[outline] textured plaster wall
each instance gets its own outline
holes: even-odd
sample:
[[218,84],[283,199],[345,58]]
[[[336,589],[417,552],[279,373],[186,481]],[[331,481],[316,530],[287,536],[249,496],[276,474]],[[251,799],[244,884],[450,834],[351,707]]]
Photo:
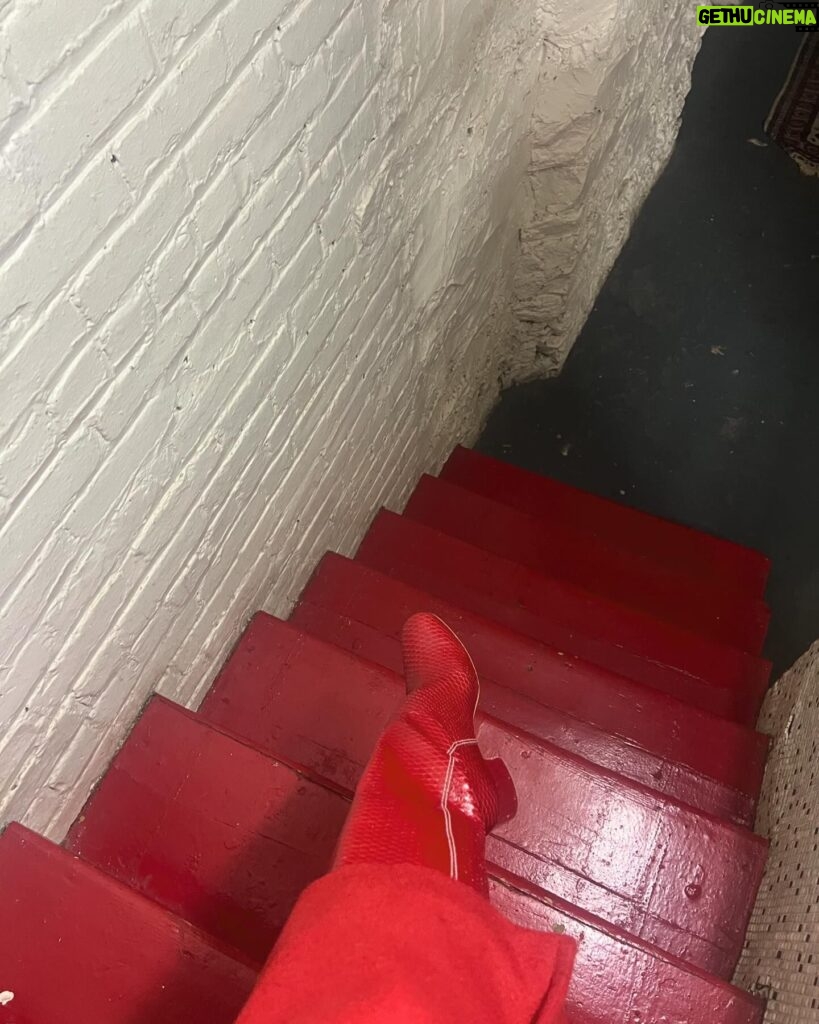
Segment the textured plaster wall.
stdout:
[[71,819],[152,689],[195,704],[254,608],[285,613],[325,548],[351,552],[380,502],[399,504],[421,471],[434,468],[454,442],[475,432],[494,397],[517,230],[508,210],[529,158],[525,140],[540,55],[532,4],[467,0],[0,0],[0,814],[59,835]]
[[685,0],[548,0],[541,5],[544,54],[531,129],[532,155],[522,193],[520,255],[514,284],[512,337],[503,369],[506,383],[558,372],[579,332],[641,204],[671,152],[702,31],[695,23],[694,7]]
[[735,980],[740,985],[768,999],[765,1024],[813,1024],[819,1017],[819,767],[819,641],[774,685],[763,706],[758,728],[772,736],[772,745],[758,811],[756,830],[770,839],[769,860],[751,920],[744,949]]

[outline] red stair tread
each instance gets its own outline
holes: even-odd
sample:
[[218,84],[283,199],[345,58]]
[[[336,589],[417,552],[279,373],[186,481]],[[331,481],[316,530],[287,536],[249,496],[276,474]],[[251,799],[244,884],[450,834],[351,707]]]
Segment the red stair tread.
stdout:
[[[555,641],[553,625],[547,611],[553,606],[555,615],[572,602],[572,595],[548,594],[549,604],[539,601],[543,591],[529,585],[526,569],[511,577],[505,574],[506,563],[428,529],[382,511],[357,551],[356,560],[449,602],[564,652],[572,648]],[[609,685],[594,686],[594,677],[587,677],[583,687],[559,686],[548,689],[550,704],[559,702],[562,708],[609,731],[623,733],[650,750],[653,741],[663,741],[662,751],[670,760],[687,765],[756,798],[761,788],[768,745],[768,737],[728,720],[720,720],[649,685],[621,674],[616,689]],[[548,672],[538,676],[538,691],[531,695],[542,696],[552,677]],[[460,577],[450,572],[450,554],[461,564]],[[451,551],[454,544],[468,549],[466,555],[460,550]],[[415,536],[415,530],[425,531],[423,536]]]
[[[487,753],[499,752],[507,760],[521,796],[519,815],[488,841],[491,861],[719,976],[728,976],[735,965],[764,863],[766,844],[761,838],[678,803],[481,715],[480,742]],[[301,765],[346,788],[354,787],[377,739],[403,697],[401,678],[261,613],[255,617],[199,711],[209,721],[238,734],[270,754]]]
[[548,575],[567,580],[606,597],[758,655],[761,650],[770,617],[764,602],[685,577],[645,559],[638,559],[573,527],[552,524],[546,530],[540,520],[443,480],[425,475],[420,479],[404,511],[404,515]]
[[759,999],[706,972],[700,970],[557,898],[530,887],[522,880],[495,867],[490,880],[490,896],[494,905],[518,925],[540,931],[561,931],[577,940],[578,949],[566,1008],[572,1024],[633,1024],[638,1021],[648,1024],[705,1024],[762,1024],[765,1004]]
[[697,530],[583,491],[554,479],[542,476],[460,446],[454,449],[439,475],[443,479],[545,521],[582,530],[640,556],[647,557],[676,571],[709,579],[753,597],[763,596],[770,568],[770,560],[760,552]]
[[301,891],[330,868],[335,844],[348,809],[348,800],[302,777],[292,769],[214,729],[197,716],[157,696],[153,698],[65,841],[68,849],[261,963],[265,958]]
[[255,983],[255,970],[190,925],[39,836],[18,825],[10,825],[0,839],[0,875],[4,891],[0,909],[0,987],[15,994],[13,1000],[0,1009],[0,1024],[134,1024],[143,1021],[153,1024],[177,1024],[181,1021],[195,1021],[199,1024],[231,1024]]
[[[634,744],[624,737],[617,736],[524,695],[494,684],[487,674],[482,674],[480,707],[483,712],[538,738],[552,743],[600,766],[705,812],[745,827],[751,827],[755,817],[755,803],[752,798]],[[339,614],[329,608],[305,600],[294,611],[289,621],[314,636],[399,673],[401,669],[401,653],[399,641],[367,625]],[[462,639],[468,636],[451,616],[446,621]]]
[[[316,835],[318,859],[323,862],[335,841],[348,805],[337,793],[203,722],[198,716],[160,698],[154,699],[122,752],[69,838],[72,848],[146,893],[221,936],[235,938],[244,954],[260,960],[272,944],[281,924],[285,903],[290,903],[306,880],[296,857],[282,859],[278,852],[296,837],[295,850],[309,856],[307,838]],[[492,899],[510,918],[541,931],[561,927],[580,944],[568,1001],[573,1024],[633,1024],[632,1007],[641,1007],[644,1020],[707,1020],[716,1024],[759,1024],[759,1001],[552,896],[547,896],[501,869],[493,867]],[[204,782],[206,774],[216,804],[202,811],[200,785],[189,786],[186,773],[193,760],[196,777]],[[179,822],[197,820],[195,833],[185,832],[184,844],[175,837]],[[272,814],[260,809],[273,778]],[[140,843],[150,856],[139,859]],[[287,800],[295,795],[295,813]],[[229,824],[221,812],[230,808]],[[257,855],[272,848],[272,856]],[[252,922],[246,930],[239,922]]]
[[519,793],[549,794],[536,808],[532,800],[513,823],[498,828],[488,840],[487,856],[494,863],[685,960],[723,978],[731,978],[738,961],[767,856],[767,842],[751,833],[672,801],[567,754],[557,758],[552,745],[536,745],[508,730],[484,725],[479,736],[487,756],[499,756],[509,765]]
[[[612,713],[608,718],[606,731],[561,708],[568,683],[580,685],[589,668],[498,625],[338,555],[326,554],[289,620],[309,633],[400,673],[401,669],[400,633],[405,620],[417,611],[430,611],[445,620],[467,646],[482,680],[481,708],[489,714],[576,753],[600,765],[706,811],[747,826],[754,822],[754,798],[663,756],[664,735],[653,727],[644,730],[652,744],[647,750],[630,738]],[[605,686],[606,674],[593,667],[594,685]],[[630,716],[639,706],[629,705]],[[701,742],[696,732],[691,739]]]
[[753,726],[766,691],[770,672],[770,663],[601,598],[566,582],[552,579],[413,520],[382,510],[375,518],[355,555],[357,561],[541,641],[640,683],[671,694],[715,714]]
[[[489,679],[561,709],[607,731],[629,738],[643,747],[756,798],[762,783],[768,739],[760,734],[702,712],[664,693],[591,665],[587,660],[568,656],[542,636],[534,635],[538,619],[528,614],[524,623],[532,628],[524,633],[516,629],[513,620],[526,614],[519,611],[504,615],[507,605],[444,580],[414,585],[363,563],[330,553],[325,557],[304,592],[304,598],[332,606],[397,638],[405,620],[422,599],[425,608],[469,626],[469,641],[480,660],[480,671]],[[388,513],[383,519],[387,540],[395,540],[394,525],[402,535],[408,522]],[[382,538],[385,532],[375,528],[371,532],[374,542]],[[432,577],[422,569],[405,575]],[[478,576],[487,567],[481,559],[476,566]],[[410,556],[399,567],[418,565]],[[379,554],[366,539],[367,554]],[[493,631],[491,643],[484,637],[487,630]]]

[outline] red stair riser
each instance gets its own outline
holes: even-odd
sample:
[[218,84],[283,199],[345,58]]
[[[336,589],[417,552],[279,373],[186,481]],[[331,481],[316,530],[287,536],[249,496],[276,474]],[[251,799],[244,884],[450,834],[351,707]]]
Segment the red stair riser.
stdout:
[[710,580],[748,596],[762,597],[770,568],[770,560],[759,552],[582,491],[553,479],[543,477],[471,450],[457,446],[439,474],[441,478],[545,521],[585,531],[600,539],[685,574]]
[[579,531],[552,525],[548,529],[536,518],[434,477],[422,476],[403,514],[550,576],[569,580],[594,592],[756,654],[760,652],[768,623],[768,609],[759,599],[739,599],[736,593],[689,581],[644,559],[638,560]]
[[[662,930],[662,945],[723,976],[733,970],[763,866],[766,844],[756,836],[681,805],[562,751],[483,717],[480,725],[482,746],[488,752],[502,749],[519,789],[521,808],[516,819],[502,830],[503,839],[492,840],[492,859],[541,885],[548,876],[550,890],[650,939]],[[404,688],[396,675],[314,639],[268,616],[257,615],[202,705],[203,717],[244,737],[267,752],[305,766],[340,785],[353,788],[379,736],[402,698]],[[670,922],[675,932],[669,935],[663,922]]]
[[[490,715],[577,754],[597,764],[707,812],[745,826],[753,824],[755,804],[752,798],[637,745],[626,737],[605,731],[537,700],[513,691],[517,675],[527,674],[526,651],[517,662],[507,653],[508,676],[497,686],[499,672],[492,667],[493,656],[504,657],[503,634],[494,630],[482,631],[480,624],[422,594],[398,620],[402,622],[415,611],[431,611],[443,618],[469,649],[482,680],[481,709]],[[321,592],[322,568],[328,564],[326,558],[289,620],[311,634],[395,671],[401,672],[400,641],[396,635],[387,636],[371,626],[346,617],[333,610],[329,594]],[[357,599],[364,593],[364,581],[359,579],[360,586],[353,591]],[[329,606],[313,603],[313,596],[327,599]],[[381,592],[380,609],[387,607],[387,595]]]
[[[74,849],[127,879],[142,892],[156,893],[165,907],[173,903],[191,920],[208,925],[214,933],[239,939],[244,953],[259,960],[272,945],[281,923],[282,893],[290,903],[304,877],[295,859],[281,860],[276,850],[294,839],[300,854],[309,835],[316,834],[322,859],[341,828],[339,810],[349,806],[345,799],[205,723],[203,718],[156,697],[98,790],[69,839]],[[506,914],[526,926],[541,930],[563,929],[579,941],[568,1004],[573,1024],[633,1024],[632,1008],[640,1006],[645,1019],[681,1024],[690,1020],[707,1020],[716,1024],[760,1024],[760,1002],[555,897],[548,897],[498,867],[493,867],[492,898]],[[197,819],[196,840],[185,855],[165,824]],[[217,803],[203,809],[197,787],[188,785],[187,770],[193,760],[198,778],[212,777]],[[268,793],[271,777],[276,781],[272,812],[259,812],[260,803]],[[112,830],[107,816],[118,799],[125,804]],[[293,807],[280,801],[283,793],[297,794],[295,835]],[[151,852],[140,868],[137,851],[141,843]],[[130,793],[121,786],[125,774],[132,782]],[[260,847],[274,851],[270,857],[256,855]],[[222,811],[232,809],[228,824]],[[247,931],[238,922],[253,922]],[[177,756],[181,745],[189,754]]]
[[2,968],[2,988],[14,993],[14,999],[0,1010],[0,1024],[131,1024],[137,1021],[166,1024],[195,1021],[199,1024],[232,1024],[255,982],[255,970],[189,924],[28,830],[12,824],[0,838],[0,874],[4,887],[4,898],[0,903],[0,964]]
[[[603,620],[622,618],[622,610],[606,601],[601,607],[596,597],[547,579],[506,559],[498,558],[415,521],[382,510],[359,546],[355,560],[405,583],[486,618],[617,675],[686,701],[690,706],[751,726],[755,723],[769,673],[768,664],[735,651],[738,656],[749,660],[756,672],[734,675],[732,679],[706,679],[660,664],[665,637],[649,643],[654,623],[642,615],[642,637],[637,639],[626,623],[616,644],[613,637],[602,640],[575,627],[574,622],[585,619],[593,633],[601,634]],[[628,650],[626,643],[635,643],[638,651]],[[678,636],[693,636],[677,630]]]
[[375,518],[356,555],[356,560],[507,626],[640,683],[689,700],[711,701],[714,714],[726,709],[745,724],[753,725],[769,682],[771,663],[594,595],[571,584],[546,577],[512,561],[497,556],[426,525],[384,510]]
[[330,868],[338,834],[348,811],[348,800],[303,778],[289,768],[207,726],[197,716],[159,698],[153,699],[69,834],[65,845],[77,854],[229,944],[241,949],[258,962],[263,962],[301,891]]
[[[583,686],[555,684],[550,671],[521,674],[518,688],[526,686],[530,675],[537,678],[537,688],[526,692],[534,698],[544,700],[608,731],[631,737],[642,746],[660,753],[670,761],[685,764],[756,799],[761,788],[769,740],[765,736],[727,720],[721,720],[654,688],[619,677],[616,687],[611,677],[601,684],[598,677],[588,674]],[[539,640],[544,639],[535,630],[539,622],[548,622],[522,612],[512,603],[507,603],[458,586],[453,577],[435,577],[434,570],[420,572],[411,555],[401,555],[394,539],[393,526],[400,518],[382,512],[364,540],[356,558],[386,574],[394,573],[400,578],[449,602]],[[387,533],[380,528],[385,523]]]

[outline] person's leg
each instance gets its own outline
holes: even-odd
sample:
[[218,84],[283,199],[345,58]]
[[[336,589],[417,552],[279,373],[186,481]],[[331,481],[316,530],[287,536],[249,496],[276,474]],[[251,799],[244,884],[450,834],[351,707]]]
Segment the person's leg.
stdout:
[[484,761],[475,740],[474,719],[480,685],[470,658],[450,629],[432,615],[415,615],[405,625],[403,640],[408,696],[395,720],[387,727],[359,783],[331,873],[308,888],[299,901],[237,1024],[447,1024],[467,1020],[474,1024],[565,1024],[563,1010],[574,954],[574,941],[560,935],[527,931],[512,924],[490,906],[485,858],[485,834],[497,821],[515,812],[514,788],[502,762]]

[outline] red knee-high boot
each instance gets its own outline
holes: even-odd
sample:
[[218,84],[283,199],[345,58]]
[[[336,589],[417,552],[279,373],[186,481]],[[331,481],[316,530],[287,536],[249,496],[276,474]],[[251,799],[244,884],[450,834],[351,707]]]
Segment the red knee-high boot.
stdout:
[[561,1024],[574,951],[573,941],[561,936],[527,931],[513,925],[490,907],[484,853],[486,831],[515,813],[514,787],[502,762],[483,759],[475,740],[474,717],[480,687],[472,661],[452,632],[435,616],[420,613],[408,620],[402,637],[408,696],[394,722],[385,730],[361,779],[338,848],[334,870],[303,893],[240,1019],[240,1024],[446,1024],[468,1020],[473,1024]]
[[413,864],[433,868],[486,894],[485,835],[501,820],[509,820],[516,811],[515,789],[501,760],[486,761],[479,751],[474,730],[474,717],[479,695],[479,679],[467,652],[446,625],[433,615],[419,613],[406,622],[402,639],[408,696],[396,721],[384,733],[357,788],[356,797],[339,844],[336,866],[356,863]]

